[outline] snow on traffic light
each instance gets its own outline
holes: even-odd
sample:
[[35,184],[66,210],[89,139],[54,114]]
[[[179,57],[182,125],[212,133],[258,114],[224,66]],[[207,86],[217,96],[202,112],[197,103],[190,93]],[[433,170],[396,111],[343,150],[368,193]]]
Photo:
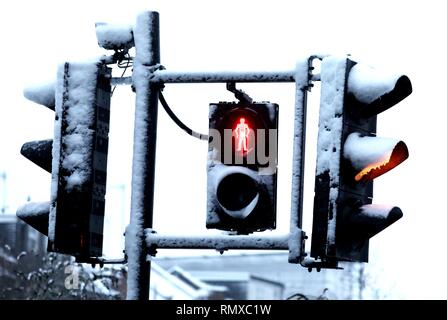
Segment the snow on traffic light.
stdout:
[[209,125],[208,186],[207,218],[206,223],[207,228],[214,228],[244,234],[276,228],[277,141],[278,117],[278,105],[271,103],[253,103],[249,101],[241,101],[237,103],[222,102],[215,104],[210,104]]
[[373,194],[373,179],[391,170],[408,158],[408,149],[404,142],[396,139],[376,137],[377,115],[403,100],[412,92],[411,82],[407,76],[398,74],[389,74],[354,61],[347,57],[328,56],[322,60],[321,71],[321,94],[315,189],[311,256],[322,262],[323,267],[337,267],[337,261],[349,261],[368,262],[369,239],[402,217],[402,212],[398,207],[372,204]]
[[25,90],[25,96],[31,100],[55,110],[54,139],[28,142],[23,145],[21,153],[30,160],[52,174],[50,202],[27,204],[18,209],[17,216],[49,237],[48,251],[63,253],[75,256],[80,263],[102,255],[103,222],[104,218],[110,105],[111,87],[111,70],[100,60],[83,63],[65,63],[59,66],[56,85],[50,86],[43,86],[38,89]]

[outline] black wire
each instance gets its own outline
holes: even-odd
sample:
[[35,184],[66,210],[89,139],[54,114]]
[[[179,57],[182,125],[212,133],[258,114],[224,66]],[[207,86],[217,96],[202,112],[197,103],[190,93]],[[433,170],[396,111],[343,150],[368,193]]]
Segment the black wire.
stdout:
[[117,64],[119,68],[123,68],[127,69],[129,67],[133,66],[133,62],[131,57],[130,56],[128,52],[125,56],[125,58],[117,63]]
[[184,124],[174,113],[170,108],[165,99],[160,89],[159,94],[159,99],[164,109],[172,120],[183,130],[190,135],[201,140],[205,140],[208,141],[208,135],[202,134],[194,131]]
[[[125,73],[128,68],[129,67],[133,65],[130,55],[127,52],[126,57],[127,55],[126,64],[124,65],[122,60],[117,62],[118,67],[120,68],[124,68],[124,70],[121,75],[120,78],[122,78],[123,77]],[[112,88],[111,94],[112,96],[116,88],[116,85]]]
[[[208,141],[208,135],[202,134],[192,130],[181,121],[174,113],[170,108],[165,99],[160,89],[159,94],[159,99],[164,109],[172,120],[183,130],[190,135],[201,140]],[[121,79],[123,77],[126,71],[129,66],[133,65],[133,61],[128,53],[124,57],[127,58],[120,61],[118,61],[118,68],[125,68],[121,75]],[[112,89],[111,93],[113,96],[114,90],[115,92],[116,85]],[[124,60],[126,61],[126,64],[123,63]]]

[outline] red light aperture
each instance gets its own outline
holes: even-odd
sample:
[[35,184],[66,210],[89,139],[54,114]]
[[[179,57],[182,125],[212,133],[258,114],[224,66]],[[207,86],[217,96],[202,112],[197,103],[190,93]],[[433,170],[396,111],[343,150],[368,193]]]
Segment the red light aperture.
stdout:
[[249,134],[252,133],[252,130],[244,117],[239,117],[235,125],[233,130],[233,134],[235,138],[235,143],[236,151],[238,151],[242,153],[246,153],[250,150],[248,149],[249,143]]

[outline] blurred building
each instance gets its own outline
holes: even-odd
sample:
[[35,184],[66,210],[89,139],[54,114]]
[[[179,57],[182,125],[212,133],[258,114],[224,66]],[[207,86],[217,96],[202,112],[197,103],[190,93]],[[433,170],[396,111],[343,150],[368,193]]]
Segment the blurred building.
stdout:
[[152,262],[151,266],[150,299],[155,300],[220,300],[224,298],[227,288],[223,286],[209,284],[185,271],[181,268],[175,267],[168,271]]
[[32,254],[44,254],[46,251],[47,242],[46,237],[33,228],[28,225],[21,220],[17,218],[15,214],[5,214],[0,216],[0,246],[6,249],[13,255],[17,255],[22,252],[26,252]]
[[[47,242],[46,237],[17,218],[16,215],[10,214],[0,215],[0,277],[5,277],[9,278],[14,277],[13,273],[18,262],[18,261],[23,259],[31,261],[36,261],[42,258],[46,252],[46,248]],[[34,263],[29,263],[30,267]]]
[[[357,299],[372,298],[364,293],[366,277],[362,264],[344,264],[344,270],[324,270],[310,273],[304,268],[298,265],[288,263],[288,253],[261,253],[259,254],[231,254],[183,257],[155,258],[152,264],[150,298],[154,300],[169,300],[228,299],[257,300],[266,299],[273,300],[294,297],[341,299]],[[24,223],[13,214],[0,215],[0,289],[6,286],[17,289],[18,270],[24,274],[39,267],[46,252],[47,238]],[[106,278],[105,269],[93,277],[96,294],[106,290],[100,290],[104,283],[110,297],[111,288],[115,286],[116,299],[125,297],[127,272],[125,267],[120,271],[123,275]],[[109,282],[119,277],[119,284],[110,285]]]
[[279,300],[283,298],[284,284],[251,274],[249,272],[225,271],[201,271],[191,273],[199,279],[210,284],[222,286],[227,288],[223,299],[246,300]]
[[157,264],[167,269],[179,267],[206,283],[228,287],[226,298],[241,299],[286,299],[295,295],[300,294],[310,299],[360,299],[369,298],[362,295],[365,284],[365,278],[362,265],[354,263],[346,264],[343,270],[327,270],[308,272],[308,270],[298,265],[288,263],[288,253],[263,253],[261,254],[248,254],[236,255],[230,254],[224,255],[184,257],[170,257],[154,259]]

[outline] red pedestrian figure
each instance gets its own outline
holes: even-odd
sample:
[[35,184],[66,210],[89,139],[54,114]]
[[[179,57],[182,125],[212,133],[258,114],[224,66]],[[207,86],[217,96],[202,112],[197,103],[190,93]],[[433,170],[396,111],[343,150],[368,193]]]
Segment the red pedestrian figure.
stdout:
[[240,118],[239,122],[234,130],[235,135],[237,140],[237,151],[245,151],[245,152],[249,149],[247,148],[248,142],[248,138],[250,131],[249,127],[248,126],[245,122],[245,118]]

